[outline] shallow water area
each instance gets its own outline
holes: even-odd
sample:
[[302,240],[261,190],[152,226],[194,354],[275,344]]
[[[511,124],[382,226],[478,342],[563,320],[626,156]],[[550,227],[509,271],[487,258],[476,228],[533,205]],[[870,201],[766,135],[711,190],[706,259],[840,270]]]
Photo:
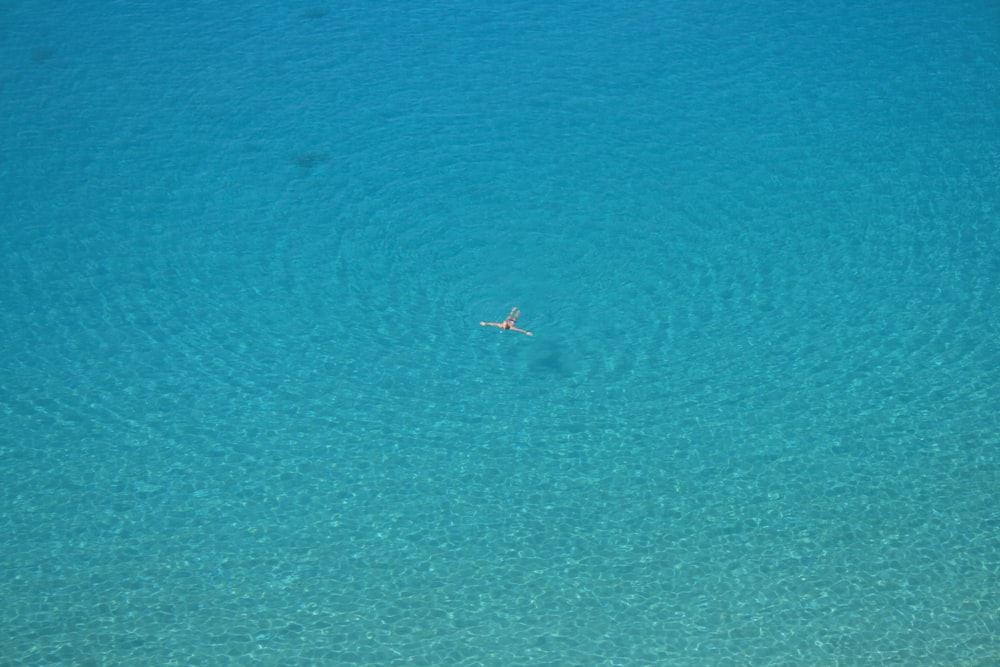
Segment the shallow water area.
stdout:
[[[1000,660],[1000,514],[997,510],[1000,270],[997,10],[978,4],[844,7],[574,3],[573,11],[530,4],[385,5],[48,6],[9,2],[1,8],[0,217],[0,347],[0,663],[14,665],[182,664],[549,665],[988,665]],[[530,337],[478,326],[517,307]]]

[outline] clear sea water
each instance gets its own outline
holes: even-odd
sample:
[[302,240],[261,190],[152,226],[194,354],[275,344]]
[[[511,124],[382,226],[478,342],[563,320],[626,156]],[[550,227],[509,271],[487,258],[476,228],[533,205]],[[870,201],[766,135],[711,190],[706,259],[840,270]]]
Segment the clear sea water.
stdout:
[[[1000,7],[994,2],[605,1],[177,3],[6,1],[0,8],[0,665],[710,665],[715,666],[1000,665]],[[531,337],[478,326],[518,306]]]

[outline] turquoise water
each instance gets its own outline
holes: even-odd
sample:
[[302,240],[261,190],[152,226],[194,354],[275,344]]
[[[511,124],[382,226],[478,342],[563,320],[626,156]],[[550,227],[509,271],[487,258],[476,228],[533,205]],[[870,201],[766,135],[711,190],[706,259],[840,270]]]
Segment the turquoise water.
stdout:
[[[0,665],[994,665],[1000,663],[1000,80],[1000,10],[991,2],[639,3],[178,3],[3,3],[0,7],[0,271]],[[519,306],[528,337],[478,326]]]

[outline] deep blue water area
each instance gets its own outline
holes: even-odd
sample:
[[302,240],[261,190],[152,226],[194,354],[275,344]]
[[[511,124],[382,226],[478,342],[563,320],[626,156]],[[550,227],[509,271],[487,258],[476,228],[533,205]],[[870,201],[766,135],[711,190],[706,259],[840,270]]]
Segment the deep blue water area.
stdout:
[[[61,665],[992,665],[1000,663],[1000,12],[995,2],[761,2],[113,3],[0,2],[0,665]],[[517,307],[530,337],[483,326]]]

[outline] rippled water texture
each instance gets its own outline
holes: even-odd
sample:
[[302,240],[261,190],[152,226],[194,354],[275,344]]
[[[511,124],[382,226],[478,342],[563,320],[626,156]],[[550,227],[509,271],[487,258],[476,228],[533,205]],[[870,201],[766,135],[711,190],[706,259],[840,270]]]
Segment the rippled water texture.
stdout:
[[[989,3],[639,3],[239,3],[3,3],[0,7],[0,562],[0,663],[7,665],[755,665],[991,665],[1000,662],[999,512],[1000,268],[1000,13]],[[518,306],[531,337],[478,326]]]

